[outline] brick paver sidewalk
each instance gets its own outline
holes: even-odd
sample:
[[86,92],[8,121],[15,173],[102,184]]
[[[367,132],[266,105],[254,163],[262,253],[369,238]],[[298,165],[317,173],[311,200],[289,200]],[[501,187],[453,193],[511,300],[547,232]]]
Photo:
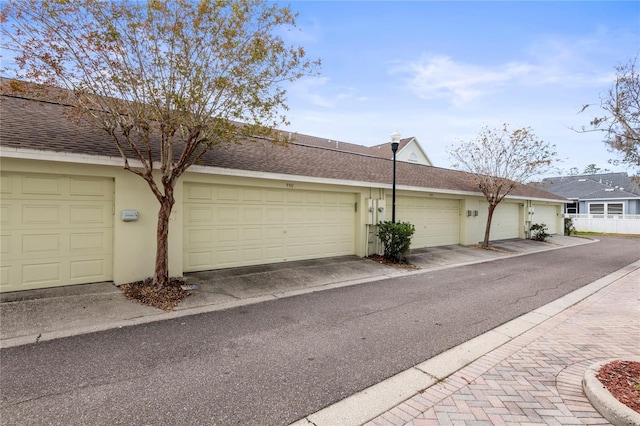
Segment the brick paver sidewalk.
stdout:
[[402,403],[366,424],[366,426],[398,425],[413,426],[440,425],[542,425],[609,424],[592,406],[582,392],[581,381],[586,369],[597,360],[640,355],[640,269],[636,269],[603,289],[475,361],[438,383]]

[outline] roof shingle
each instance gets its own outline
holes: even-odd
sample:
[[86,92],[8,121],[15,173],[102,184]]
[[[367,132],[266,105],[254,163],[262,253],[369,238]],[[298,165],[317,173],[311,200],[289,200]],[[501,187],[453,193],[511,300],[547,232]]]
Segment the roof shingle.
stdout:
[[[320,139],[296,134],[295,141],[284,146],[276,145],[264,140],[255,140],[217,148],[209,152],[202,158],[201,165],[231,169],[340,180],[376,184],[390,184],[393,162],[383,156],[373,156],[369,151],[373,148],[343,143],[343,149],[322,145]],[[0,95],[1,122],[0,127],[0,144],[6,147],[112,157],[121,157],[109,134],[98,130],[86,121],[72,121],[65,116],[65,111],[68,107],[59,104]],[[480,193],[472,175],[464,172],[424,165],[397,162],[397,180],[398,186],[413,186],[426,190],[459,191]],[[527,185],[517,185],[510,195],[551,200],[566,200],[562,197]],[[407,144],[412,138],[403,139]]]

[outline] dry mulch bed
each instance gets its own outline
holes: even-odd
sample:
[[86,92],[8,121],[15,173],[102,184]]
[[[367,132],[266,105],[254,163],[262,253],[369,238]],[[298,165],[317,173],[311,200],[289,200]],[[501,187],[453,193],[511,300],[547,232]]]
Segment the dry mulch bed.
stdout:
[[125,294],[126,298],[136,300],[140,303],[167,311],[173,310],[178,304],[192,293],[182,288],[186,283],[183,278],[170,278],[169,284],[158,291],[152,284],[152,278],[147,278],[146,280],[122,285],[120,287]]
[[394,262],[385,258],[384,256],[377,254],[369,255],[368,258],[378,263],[402,269],[411,270],[417,270],[421,269],[421,268],[406,261],[401,263]]
[[617,360],[601,366],[596,376],[599,381],[603,384],[612,395],[622,403],[636,412],[640,413],[640,362],[626,361],[621,361]]

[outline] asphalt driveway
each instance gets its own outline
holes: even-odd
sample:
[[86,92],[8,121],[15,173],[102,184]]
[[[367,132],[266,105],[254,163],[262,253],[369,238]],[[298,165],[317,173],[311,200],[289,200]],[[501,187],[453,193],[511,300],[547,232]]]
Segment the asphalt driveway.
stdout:
[[0,413],[5,424],[206,424],[227,425],[248,424],[288,424],[326,406],[585,285],[640,258],[640,239],[604,238],[596,243],[414,274],[316,292],[223,310],[4,349],[0,352],[2,389]]

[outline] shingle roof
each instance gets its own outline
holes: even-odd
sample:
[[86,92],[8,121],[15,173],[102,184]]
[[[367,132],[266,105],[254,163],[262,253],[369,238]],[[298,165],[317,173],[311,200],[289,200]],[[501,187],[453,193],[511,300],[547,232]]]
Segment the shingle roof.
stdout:
[[609,199],[640,198],[640,189],[637,184],[624,172],[613,173],[552,177],[543,179],[541,183],[537,184],[537,187],[570,199],[586,200],[591,199]]
[[[293,142],[298,144],[355,153],[377,157],[390,159],[393,155],[390,142],[370,147],[329,139],[295,133],[290,135]],[[400,139],[398,151],[402,150],[406,145],[414,139],[413,137]]]
[[[283,146],[275,145],[261,139],[218,148],[208,153],[202,158],[201,165],[232,169],[380,184],[390,184],[393,162],[388,159],[357,152],[356,145],[348,144],[353,149],[341,150],[315,143],[303,143],[314,140],[298,135],[295,142]],[[0,145],[7,147],[101,156],[119,157],[119,152],[108,135],[96,129],[84,121],[72,121],[64,115],[69,108],[58,104],[0,95],[0,110],[2,117],[0,124]],[[397,184],[435,190],[479,192],[471,174],[454,170],[408,163],[397,162]],[[564,198],[527,185],[519,185],[511,192],[512,196],[554,200],[564,200]]]

